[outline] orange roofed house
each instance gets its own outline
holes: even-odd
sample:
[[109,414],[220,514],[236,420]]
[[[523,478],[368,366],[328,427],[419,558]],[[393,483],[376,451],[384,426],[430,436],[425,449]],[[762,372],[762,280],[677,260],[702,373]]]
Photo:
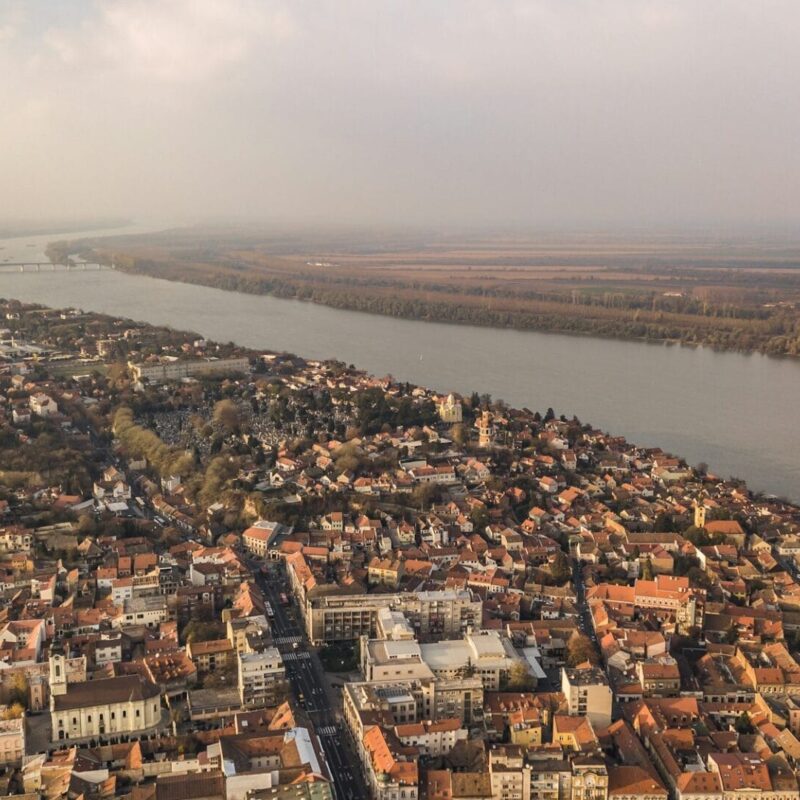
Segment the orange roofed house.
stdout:
[[[372,791],[372,796],[378,800],[396,800],[403,797],[407,800],[418,800],[418,767],[416,758],[405,759],[398,751],[403,747],[391,732],[385,732],[379,725],[373,725],[364,732],[361,744],[367,758],[362,760],[366,766],[367,781]],[[390,747],[390,738],[392,741],[394,748]]]

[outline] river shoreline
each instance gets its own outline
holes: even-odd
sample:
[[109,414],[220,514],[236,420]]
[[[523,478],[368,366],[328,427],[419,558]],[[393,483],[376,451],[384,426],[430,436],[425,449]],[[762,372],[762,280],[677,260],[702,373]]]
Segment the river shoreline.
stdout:
[[[266,291],[250,291],[240,288],[230,288],[224,285],[224,281],[184,279],[115,265],[114,270],[130,275],[167,281],[175,284],[199,286],[235,294],[271,297],[282,300],[290,300],[322,307],[351,312],[395,319],[451,325],[458,327],[468,326],[500,331],[507,330],[573,337],[581,339],[588,338],[606,341],[632,342],[657,346],[678,346],[689,349],[703,348],[716,353],[737,353],[743,355],[755,354],[779,360],[800,361],[800,354],[773,353],[759,347],[745,348],[724,347],[704,342],[685,341],[679,338],[661,338],[629,336],[616,334],[607,334],[597,331],[578,331],[556,326],[504,325],[496,325],[476,319],[462,321],[425,315],[396,314],[363,308],[355,303],[329,303],[310,297],[300,297],[295,294]],[[454,306],[445,300],[441,300],[442,305]]]

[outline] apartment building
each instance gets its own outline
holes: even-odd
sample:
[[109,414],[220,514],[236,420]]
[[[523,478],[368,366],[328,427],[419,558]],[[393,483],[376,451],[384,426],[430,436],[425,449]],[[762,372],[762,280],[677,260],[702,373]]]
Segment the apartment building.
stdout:
[[239,653],[237,657],[238,667],[238,688],[243,708],[257,708],[276,704],[285,695],[286,687],[286,674],[281,655],[277,648],[270,647],[261,652]]
[[524,749],[513,745],[492,749],[489,754],[489,774],[493,798],[502,798],[506,800],[531,800],[531,767],[525,764]]
[[227,639],[210,640],[201,642],[191,641],[186,644],[186,653],[195,665],[200,675],[204,675],[219,670],[224,670],[232,663],[235,653],[232,643]]
[[612,702],[613,698],[607,677],[601,669],[594,667],[587,669],[572,669],[562,668],[562,682],[561,689],[567,700],[570,715],[587,715],[595,728],[606,728],[611,722]]

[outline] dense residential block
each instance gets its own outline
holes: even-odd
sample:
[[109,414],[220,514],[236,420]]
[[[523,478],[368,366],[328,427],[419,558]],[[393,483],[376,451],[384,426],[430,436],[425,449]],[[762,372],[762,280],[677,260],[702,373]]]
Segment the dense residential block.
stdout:
[[[58,314],[58,339],[46,324],[55,311],[5,304],[16,342],[36,345],[35,360],[23,349],[0,350],[0,458],[15,468],[0,471],[0,761],[26,795],[169,800],[374,797],[389,800],[750,800],[800,800],[800,611],[797,563],[800,509],[781,500],[750,495],[740,482],[720,480],[656,448],[641,448],[576,421],[509,408],[475,396],[442,395],[338,364],[216,345],[179,332],[73,312]],[[62,377],[62,350],[115,360],[81,377]]]

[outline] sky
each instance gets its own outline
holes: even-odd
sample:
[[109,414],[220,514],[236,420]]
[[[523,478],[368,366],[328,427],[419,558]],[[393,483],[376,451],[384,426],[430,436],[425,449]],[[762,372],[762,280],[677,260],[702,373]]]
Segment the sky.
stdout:
[[800,224],[800,4],[795,0],[419,0],[290,0],[0,0],[0,219],[123,217],[188,221],[217,219],[336,225],[696,228],[787,228]]

